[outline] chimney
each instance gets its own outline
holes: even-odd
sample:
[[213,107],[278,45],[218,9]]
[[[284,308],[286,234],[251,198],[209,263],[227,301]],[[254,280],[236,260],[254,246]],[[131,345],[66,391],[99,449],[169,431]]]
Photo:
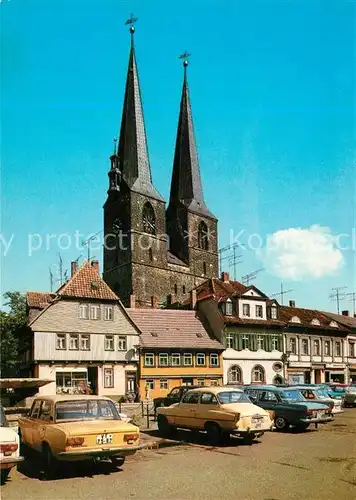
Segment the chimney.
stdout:
[[151,307],[154,308],[158,308],[158,297],[156,295],[152,295],[154,296],[151,296]]
[[294,300],[290,300],[289,302],[289,306],[295,308],[296,303],[295,302]]
[[229,282],[229,274],[226,272],[222,272],[221,275],[221,280],[224,282]]
[[197,298],[197,293],[195,289],[192,289],[190,293],[190,305],[193,310],[196,308]]
[[349,311],[347,310],[343,310],[342,313],[343,316],[349,316]]
[[99,272],[99,261],[97,260],[92,260],[91,265],[94,268]]
[[135,295],[133,294],[131,294],[129,300],[129,306],[131,309],[135,309]]
[[71,264],[71,277],[73,277],[77,270],[77,261],[72,261]]

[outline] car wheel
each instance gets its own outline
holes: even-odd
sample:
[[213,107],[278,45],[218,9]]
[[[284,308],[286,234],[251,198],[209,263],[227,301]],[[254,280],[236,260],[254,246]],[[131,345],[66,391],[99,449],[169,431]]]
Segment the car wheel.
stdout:
[[167,417],[163,415],[158,415],[157,423],[158,425],[158,429],[160,433],[166,436],[168,436],[173,432],[173,428],[169,423]]
[[44,474],[46,479],[52,479],[57,476],[58,470],[58,462],[55,457],[54,457],[48,444],[44,442],[42,449],[42,455],[44,470]]
[[206,430],[209,442],[213,445],[217,445],[221,442],[222,438],[222,434],[221,429],[218,424],[212,423],[207,423],[205,426],[205,430]]
[[125,457],[112,457],[112,459],[111,459],[113,464],[118,467],[122,467],[125,461]]
[[284,430],[288,429],[289,425],[287,421],[284,417],[276,417],[275,420],[275,426],[277,429],[278,430]]
[[3,485],[6,481],[9,475],[11,469],[10,468],[8,469],[1,469],[1,484]]

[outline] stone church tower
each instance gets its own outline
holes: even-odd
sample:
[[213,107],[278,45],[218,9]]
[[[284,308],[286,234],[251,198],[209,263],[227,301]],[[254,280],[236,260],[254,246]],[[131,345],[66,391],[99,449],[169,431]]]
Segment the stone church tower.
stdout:
[[184,60],[184,76],[171,185],[169,205],[166,212],[165,201],[153,185],[151,173],[134,45],[134,27],[130,26],[131,44],[119,141],[110,159],[109,184],[107,199],[104,205],[104,279],[127,306],[134,300],[138,307],[163,306],[187,298],[189,291],[208,278],[218,276],[217,218],[207,208],[204,199],[194,132],[187,78],[188,61]]

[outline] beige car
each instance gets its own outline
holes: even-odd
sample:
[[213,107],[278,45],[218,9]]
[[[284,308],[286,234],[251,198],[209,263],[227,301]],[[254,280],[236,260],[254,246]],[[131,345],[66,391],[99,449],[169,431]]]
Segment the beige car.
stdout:
[[159,431],[164,435],[168,435],[177,428],[206,431],[210,442],[217,445],[224,436],[232,434],[242,437],[249,442],[261,436],[267,431],[272,430],[273,422],[268,412],[252,403],[246,394],[239,389],[224,387],[204,387],[190,390],[186,393],[180,402],[167,407],[157,408],[157,418]]

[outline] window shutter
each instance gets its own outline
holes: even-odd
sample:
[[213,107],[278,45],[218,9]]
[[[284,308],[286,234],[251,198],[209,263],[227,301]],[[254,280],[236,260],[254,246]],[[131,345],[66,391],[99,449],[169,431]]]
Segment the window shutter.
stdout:
[[236,350],[241,351],[243,347],[242,336],[244,334],[238,333],[236,334],[235,335]]
[[252,351],[256,351],[257,349],[257,337],[255,333],[251,334],[250,335],[250,348]]

